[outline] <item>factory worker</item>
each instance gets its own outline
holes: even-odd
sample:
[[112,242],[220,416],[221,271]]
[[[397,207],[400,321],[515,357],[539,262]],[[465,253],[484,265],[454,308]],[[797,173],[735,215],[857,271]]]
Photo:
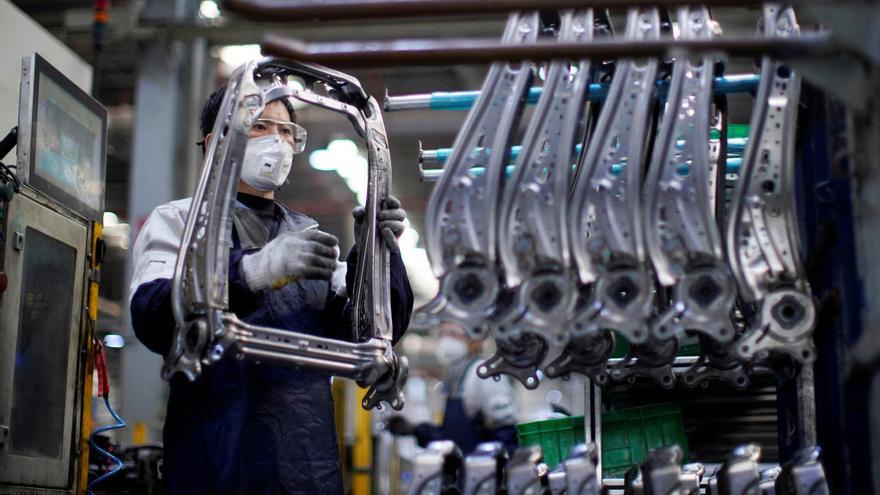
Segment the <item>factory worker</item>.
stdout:
[[444,325],[441,329],[435,352],[437,359],[448,371],[443,383],[446,389],[447,397],[442,424],[438,426],[430,423],[413,424],[402,416],[392,416],[386,423],[387,430],[396,435],[414,435],[422,448],[434,440],[453,440],[466,456],[480,443],[491,441],[502,442],[511,453],[517,446],[515,426],[517,422],[517,412],[513,388],[508,378],[504,377],[500,381],[479,378],[476,373],[477,366],[486,358],[481,355],[482,343],[468,340],[461,330],[451,325]]
[[[198,380],[192,383],[178,373],[171,380],[164,430],[164,478],[166,495],[188,494],[343,494],[342,478],[334,424],[330,376],[317,371],[226,359],[205,368]],[[295,154],[303,151],[306,135],[288,98],[270,101],[252,128],[244,158],[233,219],[232,245],[229,261],[229,309],[245,322],[326,337],[350,339],[350,308],[348,294],[352,294],[358,250],[356,245],[343,263],[338,261],[337,238],[320,230],[316,221],[273,200],[275,190],[289,180],[298,180],[291,172]],[[167,354],[175,325],[170,302],[173,268],[191,200],[185,199],[161,205],[153,211],[141,229],[133,249],[134,269],[130,291],[131,322],[138,339],[154,352]],[[412,309],[413,296],[397,246],[391,254],[391,299],[394,342],[406,331]],[[399,236],[404,229],[405,213],[396,199],[388,199],[379,215],[379,227]],[[208,98],[201,115],[201,129],[207,143],[226,89],[222,88]],[[356,226],[365,219],[360,207],[354,211]],[[386,231],[386,243],[394,238]]]

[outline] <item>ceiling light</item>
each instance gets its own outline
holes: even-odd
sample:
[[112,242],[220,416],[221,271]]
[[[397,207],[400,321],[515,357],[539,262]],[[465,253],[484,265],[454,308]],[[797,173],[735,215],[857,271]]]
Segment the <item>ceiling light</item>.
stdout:
[[229,77],[233,71],[243,64],[249,61],[258,59],[262,57],[260,45],[256,44],[249,44],[247,45],[230,45],[219,47],[217,53],[219,58],[222,63],[221,72],[225,77]]
[[215,19],[219,17],[221,13],[217,4],[214,0],[204,0],[200,3],[199,10],[199,16],[205,19]]
[[117,349],[125,347],[125,339],[122,335],[116,334],[106,334],[103,339],[103,343],[105,347]]

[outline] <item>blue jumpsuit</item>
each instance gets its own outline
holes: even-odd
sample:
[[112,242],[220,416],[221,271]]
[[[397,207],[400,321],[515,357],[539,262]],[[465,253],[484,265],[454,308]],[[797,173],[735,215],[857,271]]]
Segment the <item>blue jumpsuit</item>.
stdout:
[[[302,369],[225,359],[207,368],[195,383],[176,375],[171,381],[164,431],[164,477],[166,494],[337,494],[343,491],[333,413],[330,378],[326,374]],[[245,322],[333,338],[350,339],[349,300],[331,289],[330,281],[302,280],[275,291],[255,294],[248,289],[239,268],[241,257],[284,231],[313,227],[315,221],[265,199],[240,194],[236,207],[229,275],[229,308]],[[137,337],[152,351],[165,355],[170,346],[174,323],[170,303],[171,279],[161,278],[137,286],[131,300],[132,323]],[[412,312],[413,296],[399,252],[391,255],[392,316],[395,342],[403,335]],[[356,245],[347,258],[346,283],[351,286],[357,258]]]

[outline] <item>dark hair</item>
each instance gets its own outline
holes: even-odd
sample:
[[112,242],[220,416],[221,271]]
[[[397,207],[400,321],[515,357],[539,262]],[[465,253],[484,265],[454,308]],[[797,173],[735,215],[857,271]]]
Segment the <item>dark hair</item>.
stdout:
[[208,97],[203,106],[200,117],[200,126],[203,138],[213,131],[213,127],[215,122],[226,91],[227,86],[223,85],[216,90]]

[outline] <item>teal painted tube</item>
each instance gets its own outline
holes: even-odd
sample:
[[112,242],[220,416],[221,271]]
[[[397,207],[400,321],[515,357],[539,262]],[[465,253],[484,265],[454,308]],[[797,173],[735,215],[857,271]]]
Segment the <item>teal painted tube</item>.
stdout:
[[[421,171],[421,179],[425,182],[436,182],[444,174],[444,169],[430,169]],[[726,164],[726,174],[738,174],[742,163],[742,157],[729,157]],[[623,163],[612,165],[611,173],[616,176],[622,174],[624,167]],[[474,177],[482,176],[485,172],[484,167],[475,167],[470,170],[470,175]],[[688,165],[684,164],[679,166],[677,171],[681,175],[686,175],[690,172]],[[505,170],[505,177],[508,178],[512,175],[514,169],[514,165],[508,165]]]
[[[436,92],[428,94],[386,97],[385,106],[386,111],[395,111],[417,109],[425,109],[446,111],[455,110],[468,110],[472,107],[480,93],[479,91],[462,91],[460,92]],[[750,93],[756,91],[761,78],[757,75],[749,74],[739,74],[714,78],[713,91],[717,94]],[[605,84],[594,83],[589,86],[587,98],[591,101],[600,101],[607,96],[609,85]],[[542,93],[542,87],[530,88],[526,103],[535,104]],[[664,98],[668,89],[669,81],[657,81],[658,98]]]
[[[420,159],[423,164],[434,164],[438,165],[443,164],[447,161],[453,152],[453,148],[442,148],[433,150],[421,150]],[[742,155],[748,140],[747,138],[730,138],[728,141],[728,156]],[[515,162],[521,152],[522,146],[511,146],[510,153],[510,160]],[[575,151],[578,155],[581,151],[581,145],[578,144]],[[683,140],[678,143],[679,148],[683,146]],[[478,147],[477,151],[481,150]]]

